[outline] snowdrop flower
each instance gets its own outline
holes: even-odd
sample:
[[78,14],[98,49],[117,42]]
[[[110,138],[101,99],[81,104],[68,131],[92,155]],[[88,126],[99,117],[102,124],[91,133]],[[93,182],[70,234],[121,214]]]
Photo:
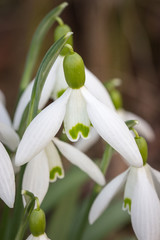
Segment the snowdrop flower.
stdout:
[[0,198],[9,206],[7,207],[13,208],[15,197],[15,178],[13,169],[10,158],[6,150],[0,141]]
[[33,236],[32,234],[25,240],[52,240],[48,238],[45,232],[44,234],[43,234],[39,236]]
[[159,194],[160,173],[152,168],[147,164],[140,168],[131,167],[127,170],[115,178],[106,186],[105,186],[101,192],[95,200],[91,208],[89,215],[89,221],[92,225],[95,221],[102,213],[108,206],[111,201],[115,195],[118,193],[125,184],[123,210],[128,210],[129,214],[131,214],[131,219],[132,225],[136,235],[139,240],[152,240],[150,239],[159,240],[160,238],[160,202],[157,194]]
[[[46,104],[50,98],[56,99],[62,95],[68,87],[67,83],[66,82],[64,74],[63,65],[64,56],[59,55],[55,62],[50,70],[44,85],[40,99],[39,106],[39,110],[43,109]],[[85,86],[89,89],[92,94],[102,102],[114,110],[114,106],[109,95],[109,94],[103,85],[97,77],[93,74],[85,67],[85,73],[86,77]],[[32,91],[34,83],[34,79],[28,86],[24,92],[23,93],[18,103],[15,113],[14,117],[13,122],[14,129],[18,130],[23,113],[25,109],[31,98]]]
[[61,160],[58,152],[56,146],[60,152],[73,164],[77,166],[86,173],[95,181],[100,185],[105,185],[105,179],[102,173],[96,164],[88,157],[83,153],[82,153],[73,146],[67,143],[61,141],[54,137],[53,142],[51,142],[46,146],[45,150],[42,151],[27,164],[24,175],[23,179],[22,188],[31,192],[36,196],[37,196],[41,204],[47,192],[49,184],[49,182],[55,182],[59,178],[64,178],[64,172]]
[[4,143],[10,150],[15,151],[19,143],[19,137],[15,131],[14,130],[12,126],[11,120],[7,111],[5,107],[5,98],[1,90],[0,92],[0,141]]
[[32,159],[36,155],[48,144],[58,131],[64,119],[64,127],[67,137],[72,141],[77,141],[80,136],[87,139],[90,129],[90,121],[94,127],[102,138],[105,140],[127,160],[132,166],[142,166],[142,159],[135,141],[124,122],[121,120],[116,112],[108,107],[91,94],[84,85],[85,79],[85,74],[83,60],[77,53],[75,53],[66,56],[64,60],[64,71],[66,80],[69,86],[63,95],[39,113],[35,119],[31,123],[26,130],[19,145],[16,155],[16,164],[20,165],[25,163]]

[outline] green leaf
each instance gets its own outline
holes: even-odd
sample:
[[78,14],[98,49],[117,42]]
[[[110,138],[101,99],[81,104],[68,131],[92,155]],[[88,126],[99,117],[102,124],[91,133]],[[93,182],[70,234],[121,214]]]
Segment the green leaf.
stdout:
[[31,79],[33,70],[35,66],[36,61],[38,56],[39,50],[42,44],[42,42],[47,32],[53,24],[58,16],[61,14],[64,9],[68,4],[69,3],[64,2],[54,9],[48,13],[44,19],[41,22],[36,30],[32,39],[31,43],[27,57],[25,65],[25,67],[21,82],[20,87],[20,96],[24,90],[27,86]]
[[[68,236],[71,224],[74,218],[75,212],[76,212],[77,202],[79,196],[80,190],[79,188],[78,188],[71,191],[70,194],[66,193],[66,194],[61,200],[56,207],[55,211],[51,211],[53,212],[48,224],[47,225],[47,234],[51,239],[55,239],[66,240]],[[63,227],[63,232],[62,230]]]
[[122,211],[122,206],[123,202],[121,201],[117,201],[113,203],[112,203],[93,225],[89,225],[89,222],[83,236],[81,240],[86,240],[90,239],[95,240],[100,240],[112,233],[115,232],[124,227],[130,222],[130,217],[127,212]]
[[66,194],[70,195],[70,192],[77,189],[89,179],[87,175],[79,169],[75,167],[72,167],[67,173],[64,179],[56,181],[55,183],[50,184],[50,187],[46,197],[43,202],[42,205],[42,210],[43,208],[45,212],[47,212],[55,206]]

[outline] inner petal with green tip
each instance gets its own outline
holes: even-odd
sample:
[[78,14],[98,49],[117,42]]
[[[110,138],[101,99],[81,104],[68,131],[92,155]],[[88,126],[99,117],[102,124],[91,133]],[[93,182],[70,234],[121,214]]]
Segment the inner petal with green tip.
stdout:
[[62,177],[63,173],[62,172],[62,168],[58,166],[55,167],[50,170],[50,180],[52,180],[52,181],[58,177]]
[[72,90],[70,97],[67,104],[65,117],[64,120],[64,126],[65,132],[68,138],[73,142],[78,140],[80,136],[83,138],[87,138],[89,134],[90,128],[90,121],[87,113],[86,104],[84,99],[82,95],[80,90],[74,90],[76,89]]
[[123,204],[123,210],[128,210],[128,213],[131,213],[131,199],[127,198],[125,198]]
[[57,179],[58,178],[62,179],[64,176],[64,172],[61,160],[58,152],[54,144],[52,143],[54,142],[50,142],[45,149],[45,151],[47,155],[48,159],[48,163],[50,176],[50,182],[55,182]]

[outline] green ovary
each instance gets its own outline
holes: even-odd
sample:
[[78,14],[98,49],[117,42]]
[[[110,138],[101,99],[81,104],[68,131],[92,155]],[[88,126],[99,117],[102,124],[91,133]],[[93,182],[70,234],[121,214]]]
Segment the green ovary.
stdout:
[[127,208],[127,204],[129,208],[130,213],[131,211],[131,199],[127,198],[125,198],[124,201],[124,208]]
[[62,176],[62,169],[58,166],[56,167],[54,167],[50,172],[50,178],[52,181],[55,177],[56,173],[60,176]]
[[70,130],[69,129],[69,133],[73,139],[77,139],[78,137],[79,132],[81,132],[84,138],[85,137],[86,138],[88,136],[89,132],[89,127],[84,125],[80,123],[79,123],[75,126]]
[[64,93],[66,89],[63,89],[57,92],[57,98],[58,98]]

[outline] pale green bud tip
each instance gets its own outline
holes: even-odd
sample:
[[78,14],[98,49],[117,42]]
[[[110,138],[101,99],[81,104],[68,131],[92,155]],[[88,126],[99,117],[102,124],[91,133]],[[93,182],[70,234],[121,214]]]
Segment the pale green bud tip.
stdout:
[[64,57],[63,65],[65,77],[67,84],[73,89],[78,89],[82,87],[84,85],[85,81],[85,69],[83,60],[80,55],[74,52],[73,54],[68,55]]
[[143,165],[145,165],[147,161],[148,155],[148,149],[146,140],[142,137],[135,137],[135,140],[141,154],[143,161]]
[[123,103],[122,99],[122,95],[121,94],[118,90],[115,89],[111,91],[110,94],[112,101],[114,105],[117,110],[121,108],[122,108]]
[[[54,33],[54,41],[57,41],[58,40],[63,36],[68,33],[72,31],[70,27],[68,25],[64,24],[63,25],[57,26]],[[71,33],[70,36],[67,41],[66,43],[71,45],[72,47],[73,45],[73,37]],[[67,54],[68,53],[68,49],[65,47],[64,47],[61,52],[61,56],[62,54],[63,56]]]
[[46,225],[45,213],[44,212],[42,209],[34,209],[31,214],[30,216],[29,223],[30,230],[32,234],[32,235],[36,237],[41,235],[44,234]]

